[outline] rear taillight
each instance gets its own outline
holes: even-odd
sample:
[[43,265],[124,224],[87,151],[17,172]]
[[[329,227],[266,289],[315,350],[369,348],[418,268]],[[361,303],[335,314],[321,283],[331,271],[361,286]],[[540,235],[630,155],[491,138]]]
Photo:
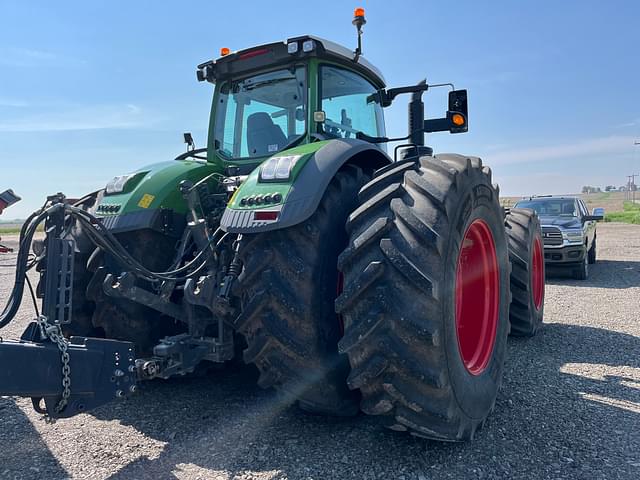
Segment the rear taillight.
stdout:
[[269,49],[265,48],[261,49],[258,49],[247,52],[239,55],[238,59],[242,60],[254,57],[265,54],[269,52]]
[[254,213],[254,221],[273,221],[277,220],[279,213],[278,211],[258,211]]

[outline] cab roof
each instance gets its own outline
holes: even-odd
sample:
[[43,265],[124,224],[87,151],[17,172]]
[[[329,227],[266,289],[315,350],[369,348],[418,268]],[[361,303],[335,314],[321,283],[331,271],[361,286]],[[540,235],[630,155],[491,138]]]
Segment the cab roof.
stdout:
[[[375,84],[376,88],[384,88],[386,84],[381,71],[360,55],[358,62],[354,61],[354,52],[343,46],[331,41],[313,35],[306,35],[290,38],[284,41],[261,45],[237,51],[210,61],[197,65],[197,77],[200,82],[206,80],[213,83],[233,77],[234,78],[250,74],[256,71],[275,66],[285,65],[297,61],[313,58],[330,60],[358,71]],[[298,45],[294,53],[288,53],[295,48],[288,46],[294,44]]]
[[552,199],[571,200],[575,200],[579,197],[574,196],[558,195],[541,195],[537,196],[524,197],[520,200],[537,201],[542,201]]

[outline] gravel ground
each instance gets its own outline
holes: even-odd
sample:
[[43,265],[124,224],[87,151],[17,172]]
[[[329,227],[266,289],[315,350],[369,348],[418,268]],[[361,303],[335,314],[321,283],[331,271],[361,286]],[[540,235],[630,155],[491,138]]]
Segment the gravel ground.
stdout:
[[[48,478],[261,479],[349,479],[534,478],[640,479],[640,325],[639,321],[640,279],[640,226],[601,223],[598,236],[599,258],[588,281],[581,282],[555,276],[547,279],[546,326],[534,340],[510,340],[505,379],[493,415],[473,442],[462,444],[440,444],[380,429],[371,418],[363,416],[345,420],[309,416],[286,404],[275,393],[255,387],[255,373],[250,367],[217,371],[206,377],[147,383],[135,397],[53,425],[45,424],[31,408],[28,399],[0,398],[0,479]],[[0,300],[5,301],[12,283],[12,255],[0,255]],[[33,314],[25,300],[19,319],[1,332],[6,337],[17,337]]]

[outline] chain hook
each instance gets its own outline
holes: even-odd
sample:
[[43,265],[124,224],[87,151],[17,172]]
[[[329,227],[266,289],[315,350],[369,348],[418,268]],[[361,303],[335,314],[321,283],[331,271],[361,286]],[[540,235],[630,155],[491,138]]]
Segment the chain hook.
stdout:
[[[71,385],[70,368],[68,348],[69,343],[63,334],[60,326],[56,324],[50,324],[46,316],[41,315],[37,317],[37,321],[42,337],[47,338],[58,346],[61,353],[62,373],[62,395],[60,400],[54,408],[55,413],[61,413],[67,405],[71,394]],[[54,423],[56,420],[47,413],[43,416],[47,423]]]

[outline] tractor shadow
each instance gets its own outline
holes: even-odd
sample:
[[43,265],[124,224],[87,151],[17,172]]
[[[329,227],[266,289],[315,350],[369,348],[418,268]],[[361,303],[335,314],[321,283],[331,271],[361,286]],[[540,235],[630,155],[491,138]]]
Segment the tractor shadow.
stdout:
[[[126,402],[96,410],[93,415],[99,419],[119,421],[167,444],[158,458],[141,458],[128,464],[110,478],[173,478],[188,474],[208,478],[236,478],[256,472],[278,478],[377,478],[381,475],[433,478],[453,472],[459,479],[475,468],[501,477],[510,473],[504,468],[518,458],[517,468],[541,476],[584,477],[600,458],[619,455],[620,444],[640,430],[640,338],[598,328],[548,323],[536,337],[528,340],[510,339],[504,382],[493,414],[472,443],[444,445],[381,429],[373,418],[362,415],[353,418],[339,419],[304,414],[274,392],[261,390],[255,384],[256,375],[252,368],[216,372],[205,377],[148,383],[139,395]],[[633,477],[636,466],[616,465],[616,475]]]
[[589,287],[619,289],[631,288],[640,286],[640,261],[604,260],[598,260],[596,264],[589,266],[589,277],[585,280],[577,280],[573,279],[571,268],[551,267],[547,266],[546,277],[546,283],[550,285],[557,285],[581,287]]
[[30,420],[11,398],[0,397],[0,421],[2,425],[0,429],[0,444],[2,451],[0,455],[0,479],[12,479],[17,478],[22,479],[55,478],[69,478],[69,474],[60,464],[43,440],[40,434],[34,427]]

